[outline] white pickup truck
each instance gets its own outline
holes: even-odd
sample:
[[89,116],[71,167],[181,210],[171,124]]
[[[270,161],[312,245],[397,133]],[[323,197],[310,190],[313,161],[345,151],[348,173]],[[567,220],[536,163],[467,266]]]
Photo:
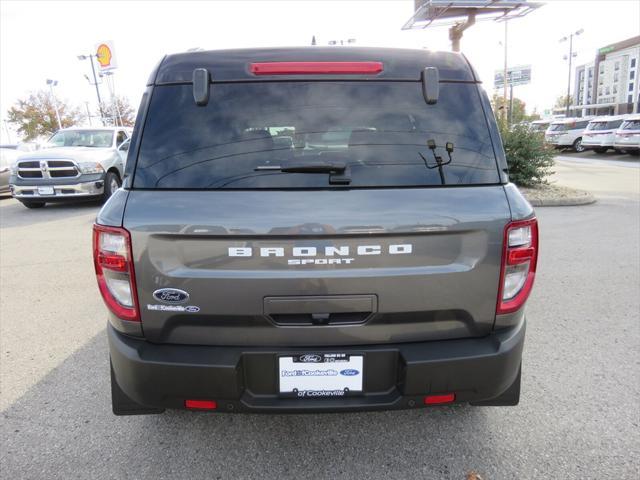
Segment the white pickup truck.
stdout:
[[21,154],[11,168],[9,183],[12,196],[29,208],[41,208],[48,202],[71,201],[107,200],[122,184],[131,131],[128,127],[101,127],[61,129],[51,137],[43,150]]

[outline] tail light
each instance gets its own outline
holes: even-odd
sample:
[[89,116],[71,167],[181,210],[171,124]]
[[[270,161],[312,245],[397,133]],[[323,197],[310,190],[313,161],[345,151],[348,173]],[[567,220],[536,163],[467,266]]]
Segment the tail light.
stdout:
[[96,275],[100,292],[109,310],[122,320],[133,321],[140,321],[132,256],[130,236],[129,232],[123,228],[115,227],[109,227],[93,224],[93,252]]
[[521,308],[530,294],[534,281],[537,263],[538,247],[538,228],[537,219],[533,218],[529,220],[510,222],[505,228],[499,291],[496,314],[502,314],[511,313]]
[[432,395],[425,396],[423,400],[425,405],[435,405],[451,403],[455,401],[455,393],[444,393],[446,394]]

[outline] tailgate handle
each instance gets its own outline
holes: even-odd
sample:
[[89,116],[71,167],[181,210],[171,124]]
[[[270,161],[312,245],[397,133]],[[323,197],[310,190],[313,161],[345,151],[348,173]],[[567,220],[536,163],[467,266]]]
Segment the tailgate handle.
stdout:
[[377,312],[377,295],[343,295],[341,296],[310,296],[288,297],[266,297],[263,304],[264,314],[275,323],[279,325],[322,325],[355,324],[365,323],[373,315]]

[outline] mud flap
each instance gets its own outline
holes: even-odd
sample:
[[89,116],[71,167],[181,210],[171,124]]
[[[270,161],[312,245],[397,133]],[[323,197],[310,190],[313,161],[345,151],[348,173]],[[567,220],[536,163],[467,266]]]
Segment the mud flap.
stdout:
[[115,415],[123,416],[124,415],[134,415],[157,414],[163,413],[165,410],[161,408],[148,407],[137,403],[127,396],[125,392],[119,386],[115,378],[113,367],[110,362],[111,391],[112,405],[112,410]]
[[520,396],[521,376],[521,364],[516,378],[514,381],[506,391],[499,396],[489,400],[476,402],[472,402],[471,405],[476,406],[513,406],[518,405]]

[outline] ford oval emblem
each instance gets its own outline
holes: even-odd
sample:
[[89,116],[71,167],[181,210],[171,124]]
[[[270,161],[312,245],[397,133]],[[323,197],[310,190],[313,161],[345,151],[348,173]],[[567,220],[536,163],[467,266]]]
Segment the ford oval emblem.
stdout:
[[317,363],[321,362],[322,359],[320,355],[314,354],[306,354],[300,356],[299,359],[300,362],[311,363]]
[[189,294],[182,290],[171,288],[163,288],[153,292],[153,297],[159,301],[171,304],[177,304],[186,302],[189,298]]
[[345,369],[341,371],[340,370],[340,374],[344,376],[354,376],[359,374],[359,371],[355,369]]

